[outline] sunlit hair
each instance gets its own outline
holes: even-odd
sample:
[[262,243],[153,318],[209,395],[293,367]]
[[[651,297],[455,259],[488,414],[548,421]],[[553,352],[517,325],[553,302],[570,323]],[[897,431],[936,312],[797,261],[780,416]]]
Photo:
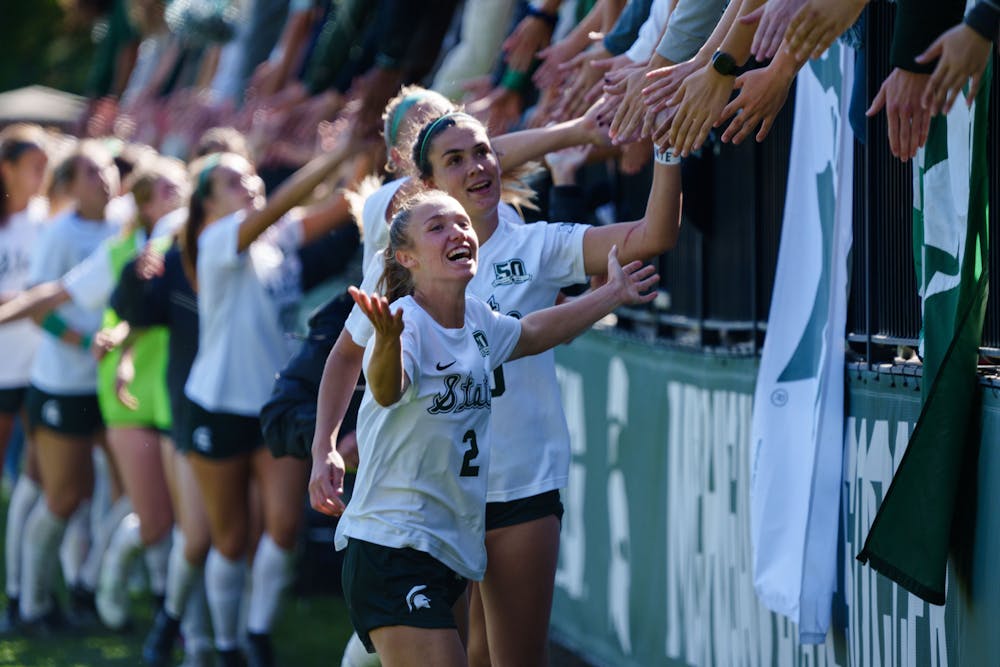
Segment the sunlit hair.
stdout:
[[192,153],[192,160],[216,153],[234,153],[244,158],[249,162],[253,163],[246,136],[238,130],[232,127],[214,127],[207,130],[200,137]]
[[[389,101],[382,116],[384,137],[387,155],[386,171],[393,173],[402,166],[392,162],[389,152],[394,146],[403,156],[410,155],[412,145],[420,128],[430,119],[454,110],[454,104],[441,94],[416,85],[403,86],[396,96]],[[415,109],[421,112],[407,122],[406,115]]]
[[396,256],[397,251],[412,248],[413,242],[410,227],[414,210],[427,202],[451,197],[447,193],[434,189],[421,191],[409,197],[400,204],[390,223],[388,246],[383,250],[384,264],[383,272],[377,284],[377,291],[386,296],[390,303],[412,293],[414,288],[413,278],[409,269],[400,264]]
[[[413,163],[417,171],[415,175],[425,181],[433,180],[433,168],[430,159],[436,139],[446,130],[461,123],[480,126],[486,132],[485,128],[479,120],[460,110],[447,113],[429,122],[422,127],[416,137],[412,147]],[[537,209],[533,201],[536,195],[534,191],[523,179],[538,169],[537,163],[530,162],[507,172],[501,171],[501,199],[515,206]],[[495,152],[491,139],[487,134],[490,150]]]
[[192,162],[189,169],[191,180],[191,194],[188,209],[188,218],[181,231],[180,242],[183,269],[192,287],[197,291],[198,238],[205,225],[206,220],[205,201],[213,194],[214,182],[212,176],[226,153],[211,153]]
[[[17,163],[23,155],[31,151],[36,150],[46,153],[46,139],[44,131],[38,125],[23,123],[19,123],[7,127],[0,134],[0,163]],[[9,193],[7,185],[0,174],[0,224],[5,223],[11,213],[8,209],[9,205]]]
[[125,187],[126,191],[131,192],[136,204],[136,215],[134,220],[124,232],[129,233],[138,225],[150,230],[157,221],[145,218],[144,207],[150,203],[155,195],[156,184],[163,178],[168,178],[182,184],[186,179],[186,171],[182,161],[172,158],[158,155],[151,158],[145,158],[131,173]]

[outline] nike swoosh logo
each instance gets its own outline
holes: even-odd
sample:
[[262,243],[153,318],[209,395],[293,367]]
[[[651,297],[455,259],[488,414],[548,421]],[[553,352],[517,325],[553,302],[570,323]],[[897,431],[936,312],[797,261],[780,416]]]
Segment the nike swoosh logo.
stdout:
[[456,363],[456,360],[453,360],[453,361],[447,364],[437,363],[435,368],[439,371],[441,371],[445,370],[450,367]]

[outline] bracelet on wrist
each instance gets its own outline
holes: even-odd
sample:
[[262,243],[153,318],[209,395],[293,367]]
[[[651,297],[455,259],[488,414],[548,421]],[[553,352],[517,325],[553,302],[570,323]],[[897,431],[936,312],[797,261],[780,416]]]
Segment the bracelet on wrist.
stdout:
[[85,351],[89,351],[93,343],[93,336],[89,335],[81,335],[79,345],[79,347]]
[[653,158],[656,163],[669,166],[670,165],[678,165],[681,163],[682,159],[680,155],[674,155],[669,147],[662,149],[658,146],[654,144],[653,151]]
[[529,5],[526,11],[526,17],[534,17],[542,20],[549,24],[550,27],[555,28],[558,21],[558,14],[550,13],[536,7]]

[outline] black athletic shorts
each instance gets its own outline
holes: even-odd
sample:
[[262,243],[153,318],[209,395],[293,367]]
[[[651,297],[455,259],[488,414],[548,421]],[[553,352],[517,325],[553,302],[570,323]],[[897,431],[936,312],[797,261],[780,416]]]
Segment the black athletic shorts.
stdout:
[[171,426],[169,434],[176,450],[182,453],[187,453],[193,449],[191,438],[192,430],[190,426],[191,412],[193,403],[185,396],[176,397],[171,395]]
[[30,429],[42,427],[67,436],[86,437],[91,436],[104,429],[104,424],[96,394],[78,395],[67,395],[51,394],[31,385],[26,394],[25,401]]
[[263,445],[259,418],[227,413],[219,413],[207,411],[195,402],[189,401],[184,441],[191,444],[189,452],[213,459],[224,459],[252,452]]
[[564,510],[558,489],[521,499],[504,502],[491,502],[486,504],[485,527],[487,531],[499,528],[530,522],[553,514],[561,522]]
[[16,415],[20,410],[25,401],[27,387],[18,387],[14,388],[0,389],[0,414]]
[[456,628],[452,607],[466,590],[467,580],[425,552],[409,548],[392,548],[350,538],[344,553],[342,572],[343,592],[352,624],[370,654],[375,650],[368,633],[380,627],[398,625],[431,629]]

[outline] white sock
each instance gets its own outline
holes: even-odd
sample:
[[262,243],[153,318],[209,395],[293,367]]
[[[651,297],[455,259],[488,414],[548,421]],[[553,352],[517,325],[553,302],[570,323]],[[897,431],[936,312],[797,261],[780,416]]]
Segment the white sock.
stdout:
[[355,631],[351,636],[345,648],[341,663],[341,667],[380,667],[381,663],[377,653],[369,653]]
[[120,521],[113,534],[104,556],[100,573],[101,587],[126,588],[130,566],[142,548],[142,543],[140,533],[140,521],[136,513],[130,513]]
[[41,487],[23,472],[18,478],[11,495],[8,510],[5,541],[6,583],[6,591],[8,598],[17,598],[20,592],[21,562],[21,550],[25,524],[30,513],[42,493]]
[[185,540],[182,532],[175,527],[171,549],[169,555],[164,593],[164,609],[171,618],[180,619],[186,608],[188,598],[197,580],[202,580],[202,568],[192,566],[184,556]]
[[47,611],[50,605],[50,588],[57,560],[58,546],[66,528],[67,521],[55,515],[49,510],[45,502],[42,498],[35,506],[26,521],[22,555],[22,574],[20,603],[21,617],[27,620],[37,619]]
[[170,559],[172,538],[169,531],[160,541],[145,547],[144,558],[148,575],[151,592],[158,597],[165,594],[169,557]]
[[78,585],[83,564],[86,558],[90,543],[90,517],[91,503],[90,499],[84,499],[76,510],[70,517],[60,547],[59,554],[64,580],[68,586]]
[[205,586],[215,639],[216,648],[220,650],[229,650],[237,647],[240,606],[246,574],[246,564],[244,560],[231,561],[213,548],[209,553],[205,568]]
[[294,552],[280,548],[272,539],[266,532],[261,538],[254,558],[251,595],[246,629],[253,634],[266,634],[270,633],[283,593],[291,579]]
[[[92,532],[93,537],[89,551],[80,573],[80,582],[85,589],[96,590],[100,574],[102,560],[115,531],[125,516],[129,514],[132,510],[131,504],[127,497],[122,496],[109,507],[108,511],[96,522],[97,528]],[[95,504],[95,512],[97,508]]]
[[[101,447],[92,447],[92,458],[94,473],[94,487],[91,496],[92,505],[90,533],[96,536],[100,530],[102,520],[111,510],[113,503],[111,496],[111,476],[106,455]],[[117,525],[121,517],[128,513],[130,509],[117,517],[113,525]],[[125,498],[124,494],[119,500]]]
[[184,640],[185,654],[190,655],[196,655],[202,652],[213,648],[211,629],[204,577],[200,567],[195,572],[189,591],[181,623],[181,629]]

